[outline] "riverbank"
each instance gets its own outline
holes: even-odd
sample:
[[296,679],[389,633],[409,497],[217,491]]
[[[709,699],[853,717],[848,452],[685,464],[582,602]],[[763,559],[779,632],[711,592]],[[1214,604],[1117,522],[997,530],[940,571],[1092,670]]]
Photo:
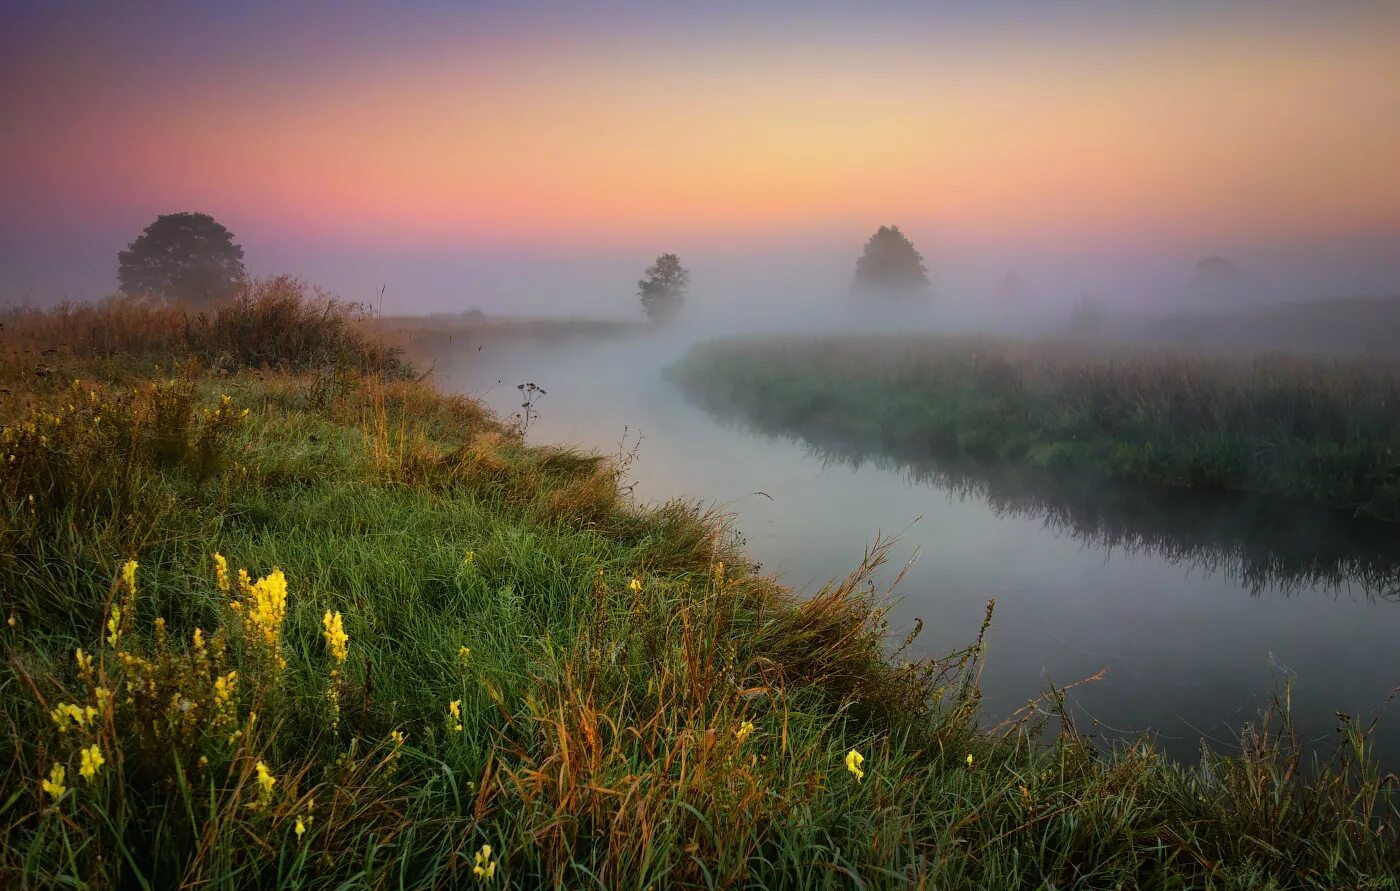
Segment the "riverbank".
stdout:
[[695,347],[670,373],[688,392],[709,406],[726,408],[766,427],[853,441],[897,453],[1009,463],[1047,472],[1087,472],[1112,480],[1202,492],[1245,493],[1320,505],[1372,520],[1400,521],[1400,428],[1394,408],[1400,398],[1400,367],[1378,361],[1263,354],[1238,358],[1204,358],[1067,342],[1017,342],[978,338],[888,335],[847,338],[759,338],[719,341]]
[[[6,321],[2,382],[11,463],[4,476],[5,674],[5,872],[23,887],[73,879],[97,886],[210,881],[218,886],[443,885],[682,885],[1010,887],[1051,883],[1063,886],[1387,887],[1400,863],[1394,781],[1384,781],[1355,726],[1336,760],[1311,769],[1278,731],[1252,730],[1246,753],[1177,766],[1143,745],[1105,756],[1053,720],[1054,697],[992,733],[977,726],[979,647],[909,666],[865,577],[880,556],[806,601],[752,571],[719,520],[683,503],[639,508],[623,496],[616,467],[594,456],[529,443],[469,400],[441,395],[413,378],[354,318],[325,333],[320,310],[274,316],[256,301],[194,340],[172,323],[168,335],[142,337],[130,316]],[[263,344],[274,325],[324,349],[238,350],[202,346]],[[126,348],[95,346],[110,331],[125,331]]]

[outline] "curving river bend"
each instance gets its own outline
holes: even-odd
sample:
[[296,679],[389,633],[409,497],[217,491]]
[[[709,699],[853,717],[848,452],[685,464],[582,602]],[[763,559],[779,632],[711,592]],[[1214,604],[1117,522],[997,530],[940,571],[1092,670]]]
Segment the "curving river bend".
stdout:
[[[884,574],[890,580],[911,559],[890,624],[901,634],[919,615],[926,624],[915,650],[933,656],[972,642],[989,598],[997,601],[983,686],[988,718],[1004,717],[1052,682],[1063,685],[1107,669],[1103,679],[1070,693],[1080,729],[1116,739],[1150,730],[1164,749],[1179,758],[1195,757],[1202,739],[1229,748],[1289,676],[1296,727],[1305,740],[1329,752],[1341,711],[1369,722],[1400,682],[1400,531],[1339,528],[1324,521],[1283,524],[1264,512],[1097,491],[1067,483],[1047,491],[1000,478],[864,455],[858,447],[773,435],[705,411],[663,378],[662,369],[683,354],[688,342],[654,336],[605,340],[472,342],[437,358],[434,376],[443,387],[480,398],[503,416],[519,412],[519,383],[534,382],[545,389],[529,437],[616,454],[626,431],[629,449],[642,436],[630,473],[638,499],[653,501],[682,496],[719,505],[732,515],[751,556],[794,588],[811,589],[854,568],[877,533],[900,535]],[[1388,768],[1400,763],[1399,703],[1383,717],[1374,741]]]

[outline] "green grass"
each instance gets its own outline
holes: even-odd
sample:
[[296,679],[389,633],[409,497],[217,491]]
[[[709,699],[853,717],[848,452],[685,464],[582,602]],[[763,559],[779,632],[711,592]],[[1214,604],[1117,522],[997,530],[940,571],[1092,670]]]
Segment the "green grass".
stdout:
[[698,346],[671,371],[685,389],[710,407],[739,414],[762,427],[902,454],[1008,463],[1049,473],[1080,471],[1132,483],[1216,493],[1246,493],[1325,506],[1370,519],[1400,522],[1400,368],[1384,362],[1266,354],[1235,358],[1208,358],[1061,343],[1035,343],[893,335],[855,338],[736,339]]
[[[868,580],[885,551],[877,542],[864,565],[805,601],[751,570],[719,520],[681,502],[645,508],[627,502],[612,466],[594,456],[525,443],[470,402],[407,380],[334,369],[310,372],[167,363],[152,380],[153,355],[95,356],[61,348],[49,377],[34,377],[21,350],[1,364],[8,460],[0,477],[0,634],[0,883],[7,887],[760,887],[1395,888],[1400,859],[1396,789],[1368,754],[1364,728],[1350,726],[1334,759],[1306,765],[1279,715],[1250,733],[1247,751],[1177,766],[1145,744],[1102,754],[1055,720],[1056,696],[993,731],[978,726],[979,642],[942,660],[910,664],[884,624],[882,598]],[[259,578],[280,567],[287,581],[286,617],[258,625],[255,594],[219,590],[212,552]],[[342,614],[350,655],[337,664],[321,632],[327,611]],[[95,708],[92,718],[61,733],[49,713],[60,702]],[[81,752],[96,746],[106,761],[91,780],[80,778]],[[55,763],[67,769],[58,801],[40,785]],[[486,881],[472,872],[484,844],[497,871]],[[219,700],[215,680],[238,671],[232,696]],[[865,756],[862,781],[844,767],[850,750]],[[134,592],[120,581],[126,560],[139,561]],[[95,660],[89,676],[73,656],[80,647]]]

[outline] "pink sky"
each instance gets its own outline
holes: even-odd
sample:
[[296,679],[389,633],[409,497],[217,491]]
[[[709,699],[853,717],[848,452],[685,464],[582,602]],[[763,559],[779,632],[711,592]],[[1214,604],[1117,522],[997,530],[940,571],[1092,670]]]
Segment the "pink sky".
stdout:
[[1137,238],[1231,243],[1368,238],[1400,229],[1400,18],[1391,6],[1326,21],[1263,16],[1207,17],[1114,27],[1012,28],[997,20],[883,17],[873,22],[755,19],[731,28],[719,17],[673,28],[651,21],[612,31],[545,14],[458,21],[439,28],[422,14],[376,45],[376,19],[363,10],[319,34],[314,19],[295,19],[262,41],[256,24],[174,17],[144,31],[139,24],[35,17],[13,49],[0,99],[8,125],[0,156],[8,186],[0,193],[3,233],[50,257],[63,241],[120,246],[158,213],[192,208],[212,212],[250,243],[379,246],[392,251],[644,251],[661,242],[713,250],[759,242],[848,239],[879,222],[894,221],[924,238],[997,244]]

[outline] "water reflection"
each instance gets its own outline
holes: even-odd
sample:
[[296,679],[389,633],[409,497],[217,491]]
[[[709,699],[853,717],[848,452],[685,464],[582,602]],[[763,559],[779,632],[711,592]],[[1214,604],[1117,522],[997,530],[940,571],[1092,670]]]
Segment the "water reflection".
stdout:
[[797,442],[824,464],[867,465],[901,474],[909,482],[946,491],[952,498],[985,502],[998,516],[1039,519],[1053,532],[1071,535],[1090,546],[1107,552],[1147,553],[1174,565],[1185,566],[1227,579],[1255,595],[1316,590],[1336,596],[1400,602],[1400,545],[1395,528],[1348,518],[1331,511],[1264,498],[1206,496],[1165,489],[1119,484],[1081,475],[1027,471],[1003,464],[911,454],[878,439],[863,441],[844,432],[770,418],[738,406],[720,404],[689,388],[688,396],[720,424],[735,424],[761,435]]

